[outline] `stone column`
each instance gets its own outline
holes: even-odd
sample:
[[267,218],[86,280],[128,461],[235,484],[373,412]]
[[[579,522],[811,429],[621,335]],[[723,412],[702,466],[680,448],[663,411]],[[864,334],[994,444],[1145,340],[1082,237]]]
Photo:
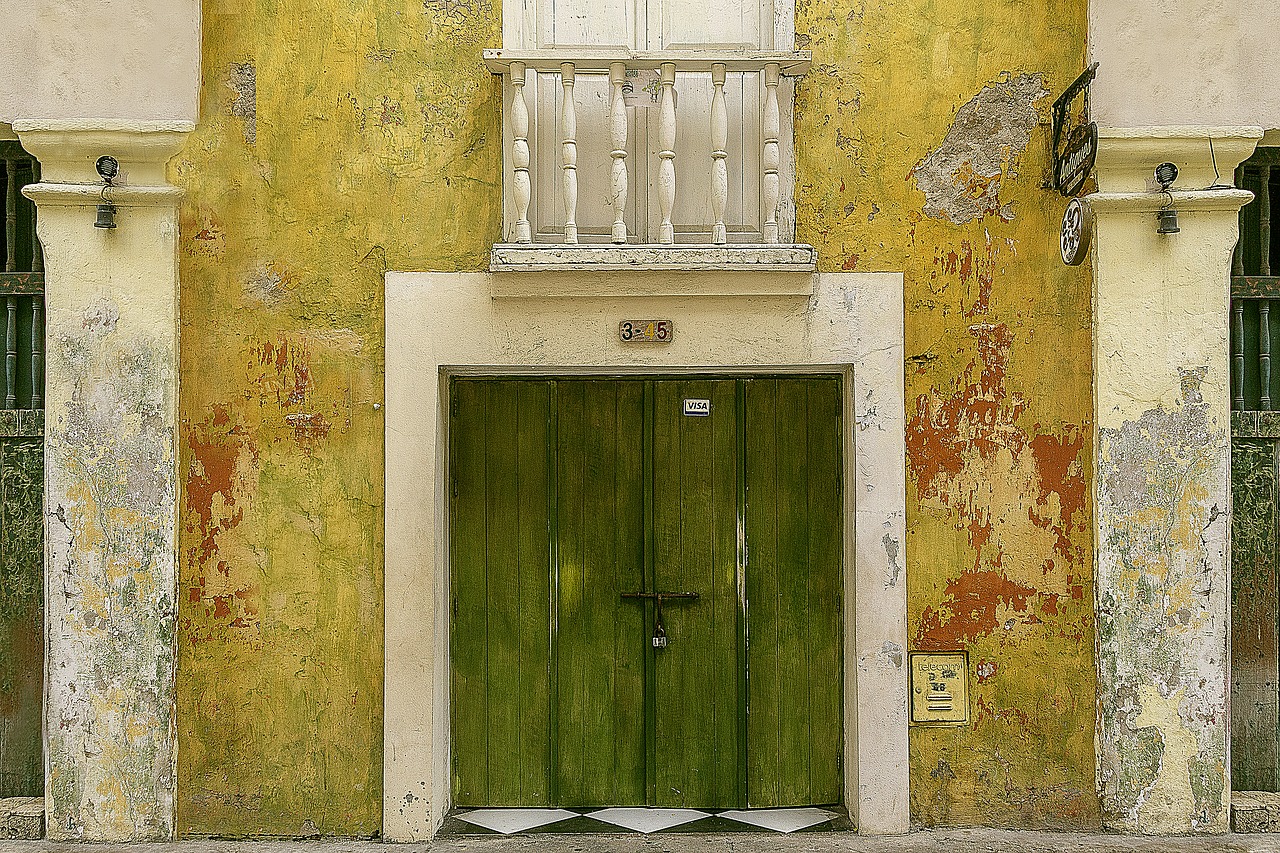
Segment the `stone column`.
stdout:
[[[171,838],[174,803],[174,698],[176,602],[178,326],[177,238],[179,190],[165,183],[164,166],[193,127],[185,122],[131,124],[105,128],[74,121],[13,123],[25,148],[41,161],[42,181],[23,190],[36,204],[46,272],[46,632],[45,743],[47,832],[51,840],[130,841]],[[121,175],[106,197],[117,206],[116,229],[94,228],[95,211],[104,190],[93,164],[103,154],[119,159]]]
[[[1160,127],[1101,131],[1097,167],[1099,191],[1087,197],[1095,216],[1095,500],[1098,699],[1098,777],[1105,825],[1112,830],[1152,834],[1227,831],[1229,822],[1228,655],[1229,605],[1230,433],[1228,359],[1229,277],[1239,209],[1252,195],[1213,184],[1231,184],[1234,169],[1253,149],[1262,132],[1253,128]],[[1162,193],[1152,177],[1155,166],[1169,160],[1181,170],[1171,195]],[[1156,212],[1167,204],[1178,211],[1179,233],[1158,234]]]

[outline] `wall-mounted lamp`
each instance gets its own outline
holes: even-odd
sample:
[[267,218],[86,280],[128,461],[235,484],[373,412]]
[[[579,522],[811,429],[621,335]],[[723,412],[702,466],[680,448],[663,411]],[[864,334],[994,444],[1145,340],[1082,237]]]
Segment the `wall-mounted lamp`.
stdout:
[[103,156],[98,158],[95,165],[96,170],[104,182],[100,202],[97,207],[94,227],[104,229],[116,229],[116,206],[107,199],[107,190],[111,188],[114,180],[119,172],[119,163],[114,157]]
[[1179,171],[1175,163],[1165,162],[1157,166],[1154,173],[1155,178],[1161,189],[1168,199],[1166,203],[1157,213],[1157,233],[1162,235],[1179,233],[1178,215],[1177,210],[1172,207],[1173,199],[1170,189],[1177,178]]

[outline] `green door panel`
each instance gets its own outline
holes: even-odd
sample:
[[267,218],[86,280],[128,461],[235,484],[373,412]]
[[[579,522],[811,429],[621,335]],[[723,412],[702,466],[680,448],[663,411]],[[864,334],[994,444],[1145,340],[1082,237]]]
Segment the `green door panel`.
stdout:
[[837,379],[770,378],[746,381],[746,489],[745,526],[749,568],[746,583],[749,606],[747,670],[750,684],[747,707],[749,804],[756,808],[839,802],[842,781],[839,760],[841,752],[841,518],[840,387]]
[[459,805],[542,805],[550,802],[550,643],[549,510],[550,481],[547,448],[550,414],[550,384],[512,381],[455,381],[451,436],[453,485],[451,538],[453,626],[451,636],[452,660],[455,802]]
[[[653,481],[654,591],[697,592],[697,601],[667,603],[663,609],[670,646],[655,652],[655,793],[657,806],[730,807],[740,805],[739,776],[738,567],[738,499],[737,476],[738,429],[734,380],[657,381],[654,388]],[[710,399],[709,416],[687,416],[682,412],[684,399]]]
[[[707,808],[820,804],[840,802],[842,553],[840,381],[835,378],[639,378],[455,379],[450,392],[452,679],[455,804],[462,806],[561,806],[642,805]],[[668,647],[653,648],[655,603],[622,594],[694,591],[697,600],[669,601],[662,607]],[[709,415],[685,415],[685,400],[709,400]]]
[[608,804],[641,805],[646,802],[645,703],[645,609],[620,595],[645,588],[644,495],[642,452],[645,415],[643,381],[582,380],[556,383],[557,529],[558,533],[557,590],[557,762],[558,804],[570,806]]

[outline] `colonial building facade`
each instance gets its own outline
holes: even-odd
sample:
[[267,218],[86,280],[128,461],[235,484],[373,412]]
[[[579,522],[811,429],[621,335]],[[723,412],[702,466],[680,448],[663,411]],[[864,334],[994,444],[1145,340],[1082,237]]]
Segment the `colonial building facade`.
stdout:
[[1152,833],[1225,832],[1243,792],[1280,790],[1276,567],[1277,474],[1270,362],[1280,251],[1269,209],[1280,197],[1280,64],[1263,49],[1280,13],[1262,0],[1178,5],[1051,0],[1030,11],[1002,0],[425,0],[248,4],[227,0],[0,1],[0,146],[5,184],[6,411],[0,413],[0,797],[42,796],[49,838],[95,840],[327,835],[426,840],[468,810],[666,808],[714,812],[818,808],[865,835],[962,825]]

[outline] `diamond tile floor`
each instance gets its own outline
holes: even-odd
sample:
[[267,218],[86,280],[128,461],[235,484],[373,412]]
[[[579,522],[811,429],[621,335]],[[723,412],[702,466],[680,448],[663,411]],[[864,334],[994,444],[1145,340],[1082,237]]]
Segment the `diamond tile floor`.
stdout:
[[852,828],[844,810],[835,806],[795,808],[739,810],[634,808],[629,807],[564,809],[508,808],[458,809],[447,818],[441,830],[442,835],[622,833],[698,833],[765,832],[778,833],[843,831]]

